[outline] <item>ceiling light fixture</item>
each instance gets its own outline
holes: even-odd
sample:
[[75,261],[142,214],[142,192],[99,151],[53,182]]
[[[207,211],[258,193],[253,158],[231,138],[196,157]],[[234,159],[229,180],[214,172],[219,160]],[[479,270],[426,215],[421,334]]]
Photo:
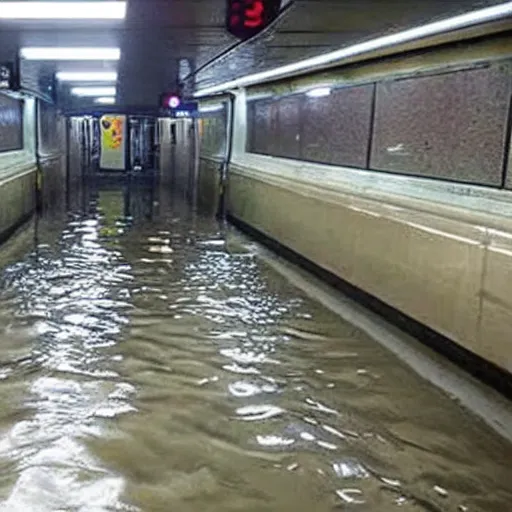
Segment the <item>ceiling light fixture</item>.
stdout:
[[77,47],[73,48],[57,47],[26,47],[21,49],[20,53],[22,58],[29,60],[67,60],[71,61],[76,60],[119,60],[121,55],[120,48],[105,48],[99,47],[93,48]]
[[59,81],[74,82],[115,82],[118,76],[117,72],[71,72],[61,71],[56,74],[56,76]]
[[71,89],[71,94],[76,96],[87,97],[97,97],[116,96],[116,87],[76,87]]
[[499,5],[482,9],[417,27],[393,34],[377,38],[327,53],[279,67],[257,73],[197,91],[193,96],[197,97],[203,97],[242,87],[280,78],[318,68],[355,56],[440,34],[469,27],[486,22],[491,22],[512,15],[512,2],[508,2]]
[[329,96],[332,90],[328,87],[320,87],[307,91],[306,94],[307,96],[313,98],[318,98],[322,97]]
[[95,103],[102,104],[115,104],[116,100],[115,97],[99,97],[95,99]]
[[5,2],[1,1],[0,19],[21,19],[44,20],[102,19],[124,19],[126,15],[127,3],[120,1],[77,1],[73,2],[67,1],[53,2],[41,1],[29,1]]
[[201,107],[200,105],[199,109],[199,113],[211,113],[215,112],[222,111],[224,107],[221,103],[216,105],[210,105]]

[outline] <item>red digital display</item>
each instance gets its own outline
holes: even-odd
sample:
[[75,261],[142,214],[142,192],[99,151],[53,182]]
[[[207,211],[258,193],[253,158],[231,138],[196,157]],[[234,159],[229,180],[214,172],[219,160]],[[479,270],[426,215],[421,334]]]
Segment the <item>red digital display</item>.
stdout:
[[246,39],[252,37],[269,25],[277,16],[280,8],[281,0],[228,0],[227,15],[227,30],[236,37],[242,39]]

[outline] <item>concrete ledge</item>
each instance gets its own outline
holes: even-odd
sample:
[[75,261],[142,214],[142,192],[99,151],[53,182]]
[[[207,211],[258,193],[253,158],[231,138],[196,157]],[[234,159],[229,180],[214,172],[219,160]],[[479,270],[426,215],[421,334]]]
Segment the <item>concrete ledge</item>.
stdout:
[[35,157],[31,152],[23,150],[17,151],[4,153],[0,153],[0,183],[3,183],[3,181],[12,177],[31,170],[35,168],[36,162]]
[[381,172],[312,163],[249,153],[245,153],[232,158],[233,169],[262,179],[291,180],[296,184],[314,188],[324,192],[351,194],[361,197],[385,202],[398,207],[414,205],[415,209],[431,213],[438,213],[442,208],[442,214],[471,223],[476,219],[483,224],[500,229],[507,223],[512,230],[512,191],[424,178],[405,176]]
[[34,211],[36,203],[35,193],[36,191],[36,168],[34,165],[32,168],[0,181],[0,199],[2,203],[2,207],[0,210],[0,243],[5,241],[17,228],[31,216]]

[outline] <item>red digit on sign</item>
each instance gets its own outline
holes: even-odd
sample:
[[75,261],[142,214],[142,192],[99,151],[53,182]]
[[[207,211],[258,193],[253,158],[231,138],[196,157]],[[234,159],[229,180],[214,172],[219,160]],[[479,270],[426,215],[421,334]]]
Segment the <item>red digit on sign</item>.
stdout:
[[249,2],[246,1],[246,4],[252,4],[252,7],[246,7],[245,11],[246,17],[244,25],[249,28],[256,28],[262,25],[263,21],[264,6],[262,0],[253,0]]

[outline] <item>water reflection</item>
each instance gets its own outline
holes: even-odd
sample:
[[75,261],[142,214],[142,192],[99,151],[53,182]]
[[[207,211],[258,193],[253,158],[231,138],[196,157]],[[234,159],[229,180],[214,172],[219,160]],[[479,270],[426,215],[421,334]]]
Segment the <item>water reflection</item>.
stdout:
[[371,339],[298,292],[213,221],[192,213],[183,203],[164,203],[162,191],[148,185],[108,184],[89,188],[87,206],[70,214],[59,233],[43,218],[38,222],[38,243],[25,257],[4,267],[0,297],[0,489],[1,511],[211,510],[298,511],[344,509],[380,511],[505,511],[512,501],[512,448],[446,396],[426,383]]

